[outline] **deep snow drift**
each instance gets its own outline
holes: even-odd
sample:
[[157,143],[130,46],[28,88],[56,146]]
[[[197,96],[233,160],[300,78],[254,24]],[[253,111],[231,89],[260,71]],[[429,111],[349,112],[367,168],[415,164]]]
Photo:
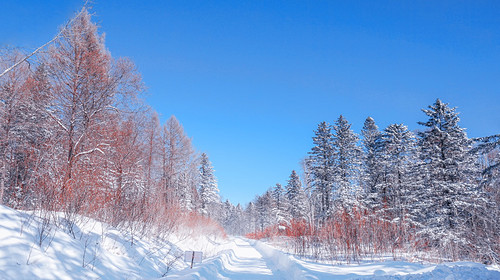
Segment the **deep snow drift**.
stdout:
[[[481,264],[463,262],[437,265],[390,261],[352,265],[331,265],[302,260],[280,251],[262,242],[234,237],[223,239],[212,236],[200,236],[196,238],[178,233],[170,235],[166,241],[160,238],[146,238],[138,239],[92,219],[81,218],[71,234],[64,226],[62,215],[53,214],[52,221],[57,221],[59,226],[49,223],[44,223],[44,219],[28,213],[16,211],[0,205],[0,279],[192,279],[379,279],[500,279],[500,272],[498,268],[487,267]],[[185,250],[203,251],[205,260],[192,269],[180,258]]]

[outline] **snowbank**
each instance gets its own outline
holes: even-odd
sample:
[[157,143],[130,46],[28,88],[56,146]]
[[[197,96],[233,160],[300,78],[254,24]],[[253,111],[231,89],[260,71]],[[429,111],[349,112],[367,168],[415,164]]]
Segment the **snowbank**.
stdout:
[[[46,219],[27,213],[14,210],[0,205],[0,279],[132,279],[159,278],[172,268],[181,269],[186,265],[180,262],[174,263],[176,256],[182,254],[181,250],[169,242],[157,239],[134,239],[134,244],[131,243],[132,238],[107,225],[91,219],[81,218],[74,228],[74,236],[61,226],[63,219],[56,213],[44,213],[52,215],[50,219]],[[59,226],[55,226],[54,221],[58,221]]]

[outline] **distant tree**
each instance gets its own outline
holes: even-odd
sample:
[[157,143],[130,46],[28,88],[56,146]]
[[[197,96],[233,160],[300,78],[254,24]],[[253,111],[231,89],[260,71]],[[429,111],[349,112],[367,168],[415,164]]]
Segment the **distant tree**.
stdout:
[[255,233],[258,229],[259,231],[259,226],[258,211],[256,206],[254,202],[249,202],[249,203],[246,208],[245,207],[244,213],[246,224],[246,232],[253,233]]
[[307,222],[312,225],[316,219],[315,216],[314,206],[317,198],[314,194],[313,183],[313,179],[311,167],[311,160],[309,157],[305,157],[300,163],[302,168],[303,173],[302,178],[302,184],[307,201]]
[[270,226],[274,225],[275,219],[273,213],[274,201],[272,196],[272,192],[269,190],[262,195],[257,197],[255,201],[255,208],[257,215],[257,220],[258,230],[261,231]]
[[157,171],[160,169],[161,155],[161,141],[162,133],[158,115],[157,113],[153,111],[143,117],[147,120],[145,126],[145,161],[146,159],[145,165],[146,187],[144,200],[145,198],[153,194],[154,189],[158,187],[160,179],[161,173]]
[[286,192],[289,203],[289,211],[293,220],[304,220],[308,217],[307,199],[306,195],[302,187],[300,179],[294,169],[289,178],[288,183],[286,186]]
[[179,200],[178,196],[180,187],[185,188],[186,178],[182,183],[181,175],[189,172],[189,168],[194,168],[192,162],[196,160],[194,151],[190,140],[184,132],[184,129],[175,116],[171,116],[164,125],[162,134],[160,155],[161,157],[161,195],[164,199],[166,204],[169,205],[178,204]]
[[273,209],[277,224],[285,224],[289,222],[290,220],[290,212],[289,214],[290,203],[285,191],[281,184],[277,183],[273,189],[272,191],[272,195],[274,202],[274,209]]
[[216,179],[212,165],[205,153],[202,153],[200,163],[201,161],[200,172],[200,182],[199,191],[201,203],[201,213],[208,216],[217,216],[216,213],[220,204],[220,200],[219,191]]

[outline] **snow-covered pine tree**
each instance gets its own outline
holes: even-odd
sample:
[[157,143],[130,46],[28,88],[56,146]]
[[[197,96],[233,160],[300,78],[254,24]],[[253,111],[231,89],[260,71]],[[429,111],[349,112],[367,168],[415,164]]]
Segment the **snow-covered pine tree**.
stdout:
[[297,221],[306,219],[308,214],[307,211],[308,210],[307,203],[307,198],[303,188],[302,187],[300,179],[294,169],[289,178],[288,183],[286,186],[286,190],[287,197],[289,201],[289,211],[291,215],[292,219]]
[[244,226],[246,232],[251,232],[255,233],[259,229],[258,222],[258,211],[255,203],[253,202],[249,202],[249,203],[245,209],[244,213],[246,224],[245,222]]
[[356,200],[357,195],[359,195],[359,176],[361,161],[361,149],[357,146],[358,139],[357,135],[351,130],[351,126],[341,114],[333,127],[334,131],[332,144],[334,149],[333,155],[334,159],[333,171],[335,184],[335,199],[339,206],[348,208],[354,205]]
[[202,153],[201,157],[199,194],[201,202],[201,206],[200,211],[203,215],[209,216],[213,216],[217,210],[220,204],[220,200],[219,191],[216,179],[212,165],[208,157],[205,153]]
[[500,220],[500,134],[473,139],[478,143],[471,153],[477,154],[482,159],[481,163],[482,175],[481,190],[485,192],[488,199],[482,203],[487,203],[485,208],[488,212],[476,215],[475,223],[480,222],[481,226],[474,226],[474,229],[481,229],[472,233],[478,241],[483,241],[480,247],[479,254],[484,262],[500,262],[500,242],[492,242],[492,240],[500,240],[500,223],[497,222]]
[[257,197],[255,201],[255,205],[257,214],[257,222],[258,226],[257,230],[262,231],[266,228],[275,224],[275,217],[273,211],[273,207],[274,202],[271,190],[267,190],[263,195]]
[[378,196],[383,200],[379,201],[384,205],[382,215],[386,218],[390,219],[391,223],[395,225],[398,230],[398,240],[401,242],[406,241],[407,236],[407,230],[414,219],[409,210],[414,201],[413,198],[414,179],[412,175],[412,171],[415,163],[415,144],[416,140],[414,135],[404,124],[390,124],[384,131],[381,138],[382,152],[381,164],[384,171],[384,180],[380,183],[381,187],[377,188],[382,192]]
[[240,217],[242,213],[238,213],[237,210],[238,210],[230,201],[226,199],[227,200],[223,203],[221,219],[221,223],[227,233],[232,234],[240,234],[239,227],[239,217]]
[[325,122],[320,122],[313,138],[313,142],[314,146],[309,153],[310,154],[309,165],[311,170],[312,184],[313,189],[312,194],[315,204],[314,206],[315,216],[320,222],[324,222],[327,217],[331,215],[332,188],[333,186],[333,167],[334,161],[333,154],[334,152],[332,135],[331,130],[331,126]]
[[242,206],[238,203],[234,209],[234,215],[236,216],[236,220],[232,230],[235,234],[240,235],[241,235],[247,232],[247,224],[249,221],[249,219],[246,219],[244,210],[243,210]]
[[464,129],[459,126],[459,118],[456,108],[451,108],[445,103],[438,99],[435,103],[422,111],[430,118],[425,122],[419,122],[419,124],[425,126],[426,130],[418,133],[420,158],[424,162],[421,171],[424,179],[422,187],[418,191],[419,203],[415,204],[413,209],[423,225],[419,233],[431,246],[439,248],[441,252],[454,259],[458,259],[462,253],[469,251],[469,246],[474,246],[473,241],[467,238],[474,212],[485,212],[474,209],[481,204],[482,196],[477,187],[478,171],[476,158],[470,153],[472,143],[468,138]]
[[476,147],[472,151],[472,152],[484,157],[483,170],[484,184],[491,186],[497,186],[490,191],[496,195],[496,201],[500,203],[500,176],[498,176],[500,173],[500,134],[490,136],[472,139],[477,142]]
[[362,146],[363,152],[361,170],[361,184],[363,191],[364,202],[363,204],[372,210],[380,206],[379,192],[377,188],[382,178],[381,153],[381,134],[373,118],[369,117],[365,121],[362,130]]
[[189,173],[185,172],[182,172],[179,176],[176,183],[176,196],[179,200],[178,202],[180,207],[184,209],[189,211],[193,211],[195,207],[193,199],[192,183],[192,179]]
[[281,184],[277,183],[273,189],[272,194],[274,202],[274,207],[273,211],[276,218],[276,223],[279,224],[287,224],[290,220],[289,205],[289,201],[284,189]]

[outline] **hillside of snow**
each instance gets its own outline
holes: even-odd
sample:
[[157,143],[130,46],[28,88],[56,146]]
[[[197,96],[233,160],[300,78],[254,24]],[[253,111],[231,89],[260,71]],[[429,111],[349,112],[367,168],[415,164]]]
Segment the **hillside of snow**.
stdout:
[[30,213],[22,212],[0,205],[0,279],[142,279],[146,278],[155,279],[166,275],[172,269],[180,270],[188,266],[180,258],[183,254],[183,250],[202,250],[208,255],[217,253],[216,247],[218,243],[203,235],[195,240],[187,234],[180,232],[169,236],[168,241],[161,237],[154,238],[148,237],[139,238],[123,232],[103,223],[88,218],[80,217],[72,229],[72,234],[68,229],[62,214],[54,213],[44,213],[52,215],[51,220],[40,217],[39,213]]
[[[202,236],[194,238],[191,234],[178,232],[169,236],[167,240],[160,238],[142,238],[121,232],[110,226],[91,219],[81,217],[71,231],[66,227],[63,216],[56,213],[44,213],[52,215],[51,222],[35,213],[20,212],[4,206],[0,206],[0,279],[425,279],[500,279],[499,267],[488,267],[481,264],[466,262],[439,264],[422,264],[394,261],[341,265],[324,264],[303,260],[281,251],[263,242],[236,237],[222,238]],[[203,263],[195,265],[192,270],[182,258],[184,250],[202,251],[204,255]]]

